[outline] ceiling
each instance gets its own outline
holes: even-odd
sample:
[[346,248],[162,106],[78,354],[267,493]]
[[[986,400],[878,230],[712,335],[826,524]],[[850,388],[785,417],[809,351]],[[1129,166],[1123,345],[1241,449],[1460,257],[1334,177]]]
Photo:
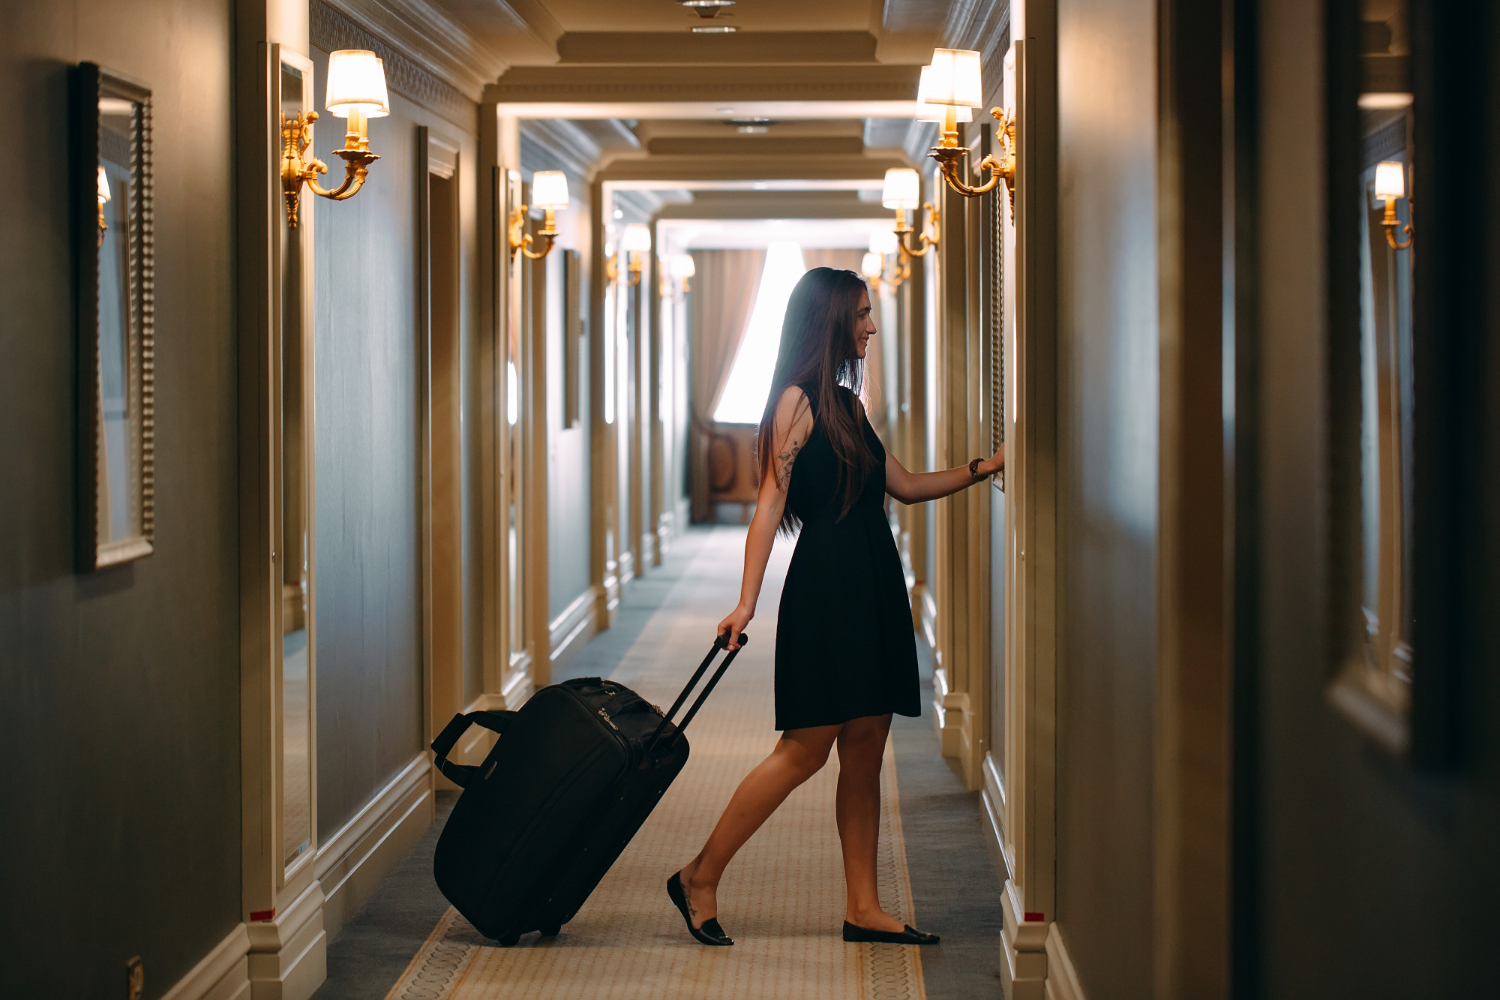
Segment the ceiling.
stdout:
[[[869,192],[889,166],[920,164],[933,127],[912,122],[918,72],[937,44],[964,44],[966,38],[995,37],[1003,0],[738,0],[708,20],[674,0],[326,0],[425,47],[426,63],[449,67],[448,77],[522,124],[522,169],[564,169],[573,176],[612,182],[618,190],[668,188],[683,202],[716,185],[774,184],[777,189],[810,191],[840,183]],[[694,34],[692,27],[729,26],[732,34]],[[641,193],[641,204],[660,205],[663,196]]]

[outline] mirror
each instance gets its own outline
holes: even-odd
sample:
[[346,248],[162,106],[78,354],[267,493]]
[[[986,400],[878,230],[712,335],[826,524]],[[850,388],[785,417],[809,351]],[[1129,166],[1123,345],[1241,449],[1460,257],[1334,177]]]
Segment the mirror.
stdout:
[[1349,169],[1358,175],[1355,244],[1345,250],[1358,263],[1357,356],[1347,338],[1334,347],[1339,370],[1333,381],[1336,447],[1350,455],[1334,471],[1337,508],[1347,520],[1339,568],[1348,594],[1339,605],[1344,643],[1335,666],[1332,700],[1372,736],[1397,752],[1407,749],[1414,659],[1413,640],[1414,441],[1415,435],[1413,273],[1417,245],[1411,165],[1415,128],[1411,82],[1409,12],[1406,0],[1360,0],[1359,83],[1353,145],[1358,152]]
[[[282,753],[282,859],[288,869],[309,854],[313,841],[311,593],[312,589],[311,508],[311,284],[310,273],[313,206],[307,200],[299,206],[300,224],[294,229],[285,210],[280,212],[277,266],[279,297],[277,350],[279,399],[280,509],[277,565],[280,571],[282,648],[280,682]],[[311,107],[311,65],[293,65],[290,54],[283,53],[280,63],[280,111],[289,118]]]
[[76,120],[78,159],[75,186],[79,226],[79,513],[80,561],[84,569],[97,569],[150,555],[154,544],[154,268],[152,235],[151,92],[144,86],[90,63],[77,69]]

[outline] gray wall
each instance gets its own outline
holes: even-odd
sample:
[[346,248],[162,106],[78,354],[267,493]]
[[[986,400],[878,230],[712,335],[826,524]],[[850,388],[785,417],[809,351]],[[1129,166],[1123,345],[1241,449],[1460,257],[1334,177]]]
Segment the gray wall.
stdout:
[[[240,815],[236,377],[232,287],[231,4],[195,0],[121,0],[113,4],[17,0],[6,4],[0,40],[0,90],[9,95],[14,130],[0,156],[0,327],[0,508],[0,754],[7,763],[0,781],[0,921],[6,996],[76,998],[124,996],[125,960],[140,955],[151,997],[159,996],[240,922]],[[156,553],[143,561],[94,573],[75,572],[75,347],[73,262],[68,199],[68,67],[86,59],[133,77],[154,89],[156,285]]]
[[[1425,275],[1448,282],[1440,299],[1450,321],[1417,331],[1427,347],[1450,346],[1462,360],[1459,377],[1446,388],[1470,414],[1439,447],[1417,452],[1418,476],[1431,476],[1443,457],[1457,459],[1464,513],[1453,519],[1455,548],[1448,578],[1431,582],[1456,596],[1446,636],[1454,653],[1435,663],[1417,643],[1416,683],[1430,670],[1452,671],[1462,706],[1448,724],[1461,744],[1457,765],[1447,773],[1418,769],[1377,749],[1326,703],[1323,610],[1326,598],[1325,336],[1329,302],[1324,237],[1323,42],[1320,11],[1296,0],[1271,0],[1262,9],[1262,58],[1261,289],[1261,552],[1262,600],[1260,696],[1259,954],[1262,995],[1278,997],[1372,996],[1472,997],[1494,995],[1500,888],[1500,683],[1493,633],[1500,517],[1494,502],[1500,405],[1493,387],[1500,382],[1500,312],[1491,289],[1500,287],[1500,248],[1492,199],[1471,195],[1495,187],[1496,84],[1493,55],[1499,42],[1494,11],[1467,7],[1440,60],[1448,74],[1473,75],[1440,105],[1457,134],[1441,134],[1432,115],[1419,124],[1426,141],[1453,156],[1437,175],[1453,188],[1424,204],[1417,232],[1429,253],[1448,257]],[[1418,355],[1428,363],[1444,353],[1439,350]]]
[[[391,115],[371,121],[371,144],[381,155],[361,192],[347,202],[316,201],[315,241],[317,629],[318,826],[324,840],[352,817],[398,770],[424,749],[419,445],[417,239],[418,125],[460,148],[462,293],[466,371],[465,433],[472,436],[479,425],[473,399],[474,283],[476,141],[470,133],[392,91]],[[477,679],[479,657],[477,578],[466,564],[465,676]],[[466,470],[465,553],[476,553],[476,501]],[[327,153],[342,139],[332,128],[319,133],[317,155],[342,166]],[[315,80],[326,80],[327,53],[314,48]]]
[[[590,587],[590,455],[587,429],[589,425],[588,344],[586,335],[579,343],[579,422],[571,428],[564,429],[564,309],[565,283],[561,248],[574,242],[566,236],[559,240],[559,251],[548,256],[547,355],[548,498],[549,552],[548,556],[549,618],[554,619]],[[580,306],[586,310],[588,297],[587,273],[580,275]],[[580,254],[580,267],[587,256]]]
[[1060,251],[1058,520],[1060,637],[1058,670],[1057,919],[1086,992],[1091,996],[1151,995],[1152,708],[1154,694],[1157,484],[1156,121],[1155,4],[1147,0],[1067,0],[1059,4],[1058,38]]

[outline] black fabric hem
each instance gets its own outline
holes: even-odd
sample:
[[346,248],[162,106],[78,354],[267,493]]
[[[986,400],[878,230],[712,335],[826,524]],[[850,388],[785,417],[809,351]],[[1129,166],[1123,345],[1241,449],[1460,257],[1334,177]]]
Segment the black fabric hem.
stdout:
[[871,718],[889,714],[915,718],[922,716],[920,703],[915,711],[907,711],[896,709],[885,712],[860,712],[827,721],[817,721],[788,726],[782,724],[782,720],[778,717],[775,728],[779,732],[784,733],[788,730],[813,728],[832,725],[839,725],[862,718]]

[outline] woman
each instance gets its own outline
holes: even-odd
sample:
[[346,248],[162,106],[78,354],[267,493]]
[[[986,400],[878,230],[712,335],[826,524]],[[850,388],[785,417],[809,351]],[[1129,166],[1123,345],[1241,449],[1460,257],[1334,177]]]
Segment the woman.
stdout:
[[668,881],[668,891],[694,938],[705,945],[733,945],[716,919],[716,888],[728,863],[792,790],[818,772],[837,743],[840,766],[835,805],[848,891],[843,940],[920,944],[938,943],[939,938],[904,925],[881,910],[875,877],[880,808],[879,772],[892,714],[920,715],[919,677],[909,603],[900,562],[884,511],[884,493],[908,505],[952,494],[1003,469],[1004,453],[947,472],[911,473],[885,451],[860,402],[868,340],[876,334],[868,288],[853,271],[819,267],[806,272],[789,298],[773,381],[758,436],[761,485],[749,530],[740,603],[717,627],[735,650],[740,633],[752,619],[775,536],[801,529],[787,573],[780,606],[776,646],[776,725],[782,734],[773,752],[742,781],[700,853]]

